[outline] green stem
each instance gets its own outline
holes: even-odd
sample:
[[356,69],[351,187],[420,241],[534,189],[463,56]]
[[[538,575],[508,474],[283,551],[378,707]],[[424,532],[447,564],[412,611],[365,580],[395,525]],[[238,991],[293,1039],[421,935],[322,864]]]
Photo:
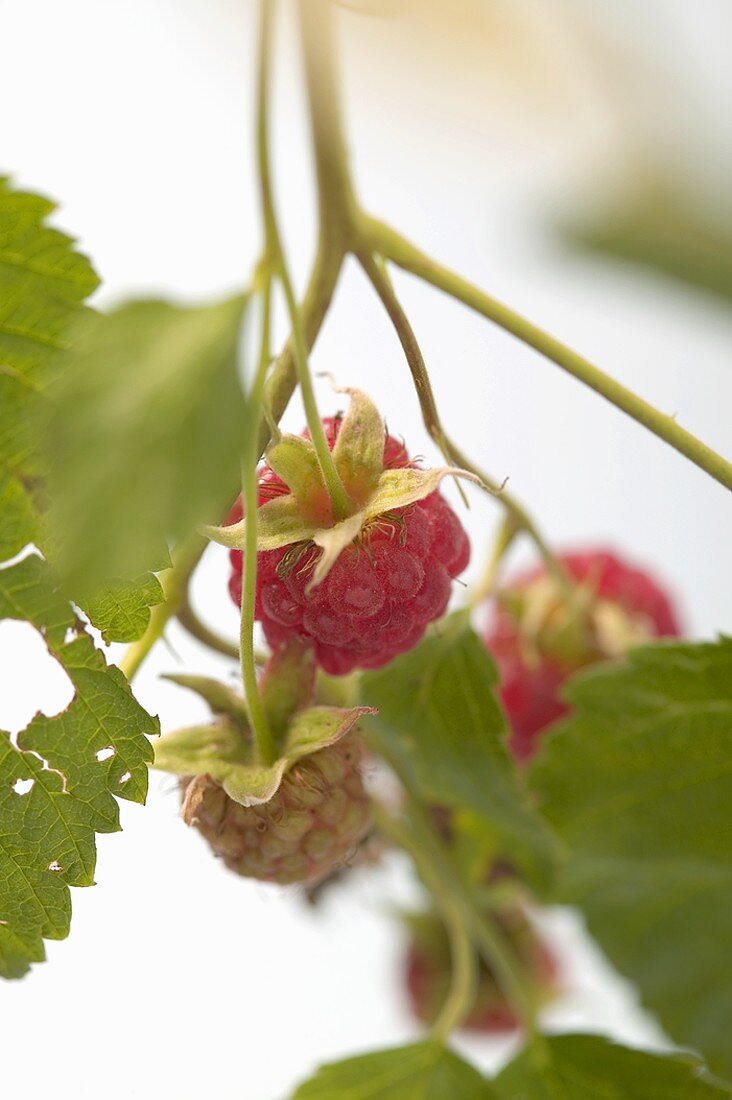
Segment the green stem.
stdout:
[[501,564],[518,533],[519,529],[513,517],[509,514],[505,518],[497,533],[482,577],[472,590],[470,594],[469,603],[471,607],[478,607],[491,598],[494,592]]
[[364,245],[380,252],[399,266],[465,304],[535,349],[606,399],[685,456],[728,489],[732,489],[732,464],[678,424],[674,418],[664,414],[582,357],[505,305],[482,291],[457,274],[428,257],[395,230],[376,219],[364,215],[361,221],[360,234]]
[[418,869],[423,880],[432,895],[445,924],[450,945],[452,967],[448,994],[432,1027],[432,1033],[435,1039],[442,1041],[465,1020],[474,1005],[477,985],[477,960],[472,941],[466,930],[459,906],[455,902],[453,894],[415,839],[409,827],[396,819],[376,803],[374,807],[374,818],[378,829],[394,843],[408,853]]
[[190,578],[208,544],[207,538],[196,533],[174,550],[172,567],[161,574],[161,582],[164,593],[164,601],[152,609],[150,622],[143,636],[128,647],[119,663],[120,668],[130,682],[134,677],[157,641],[161,638],[170,619],[175,616],[185,597]]
[[256,453],[257,437],[254,429],[262,404],[264,384],[270,361],[271,283],[267,272],[262,291],[262,331],[260,357],[251,391],[247,398],[248,429],[242,467],[242,486],[246,523],[243,562],[240,646],[240,656],[242,680],[258,758],[263,764],[270,764],[277,758],[277,749],[262,702],[258,684],[253,636],[254,629],[257,562],[257,528],[258,506],[257,457]]
[[451,973],[448,994],[432,1027],[433,1037],[439,1041],[443,1041],[467,1019],[475,1003],[478,980],[478,962],[473,944],[464,926],[458,909],[452,906],[448,912],[443,906],[442,912],[449,940],[451,959]]
[[410,854],[430,890],[436,889],[436,901],[448,899],[457,917],[486,963],[491,968],[504,995],[530,1034],[535,1034],[536,1005],[521,964],[510,944],[480,902],[469,885],[464,882],[452,864],[444,844],[424,808],[410,771],[380,735],[372,721],[367,726],[367,739],[374,751],[386,761],[398,776],[405,791],[406,825],[377,810],[377,826]]
[[392,323],[401,344],[411,373],[426,429],[431,438],[437,443],[446,459],[475,474],[492,496],[498,497],[516,528],[523,531],[532,539],[546,566],[567,601],[571,602],[575,597],[571,580],[561,561],[553,552],[537,527],[522,505],[504,490],[502,486],[471,462],[446,433],[441,422],[425,361],[413,329],[387,275],[368,252],[358,251],[358,259],[377,293]]
[[284,292],[292,328],[293,352],[307,423],[333,509],[333,515],[336,520],[344,519],[354,512],[355,507],[345,490],[333,458],[317,406],[308,363],[307,347],[300,316],[289,275],[281,254],[278,271]]
[[268,93],[272,35],[272,20],[275,4],[274,0],[262,0],[261,11],[259,59],[258,69],[257,146],[260,188],[266,239],[266,250],[272,271],[282,284],[292,329],[292,353],[305,411],[307,423],[336,519],[342,519],[351,514],[354,507],[343,486],[330,450],[318,410],[308,362],[308,347],[283,247],[274,204],[268,143]]
[[[390,839],[409,854],[444,916],[446,905],[496,977],[497,982],[507,1000],[524,1024],[528,1032],[535,1033],[535,1006],[528,990],[523,970],[511,947],[487,913],[483,912],[442,851],[443,846],[417,799],[407,795],[406,823],[399,822],[377,807],[375,814],[376,826]],[[461,996],[466,998],[465,978],[461,976]]]
[[332,0],[297,0],[316,175],[321,232],[329,247],[343,254],[353,238],[353,229],[358,219],[358,207],[350,174],[341,107],[340,83],[337,69],[335,33]]
[[210,649],[223,655],[238,660],[240,653],[239,646],[219,635],[208,627],[198,616],[191,604],[188,591],[186,592],[176,613],[176,617],[183,628],[195,639]]

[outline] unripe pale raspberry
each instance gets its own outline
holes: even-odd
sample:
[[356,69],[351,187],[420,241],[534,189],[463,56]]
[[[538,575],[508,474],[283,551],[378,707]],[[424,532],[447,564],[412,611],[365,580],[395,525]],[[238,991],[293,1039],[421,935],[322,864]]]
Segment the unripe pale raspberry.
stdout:
[[[486,644],[499,667],[502,700],[509,719],[511,730],[509,745],[518,760],[530,759],[538,747],[541,731],[567,712],[567,706],[560,698],[560,688],[568,677],[578,669],[610,655],[594,648],[564,659],[540,650],[528,653],[520,632],[520,622],[512,612],[498,603],[485,637]],[[586,584],[597,599],[620,612],[634,633],[633,643],[658,637],[678,636],[680,632],[676,613],[668,596],[650,576],[607,550],[593,550],[563,554],[561,559],[572,579],[578,584]],[[537,569],[517,577],[504,591],[510,594],[529,593],[533,585],[546,583],[546,570]]]
[[[428,1027],[433,1024],[449,992],[452,964],[449,940],[441,920],[435,914],[423,914],[407,919],[413,933],[404,962],[403,978],[410,1008],[415,1018]],[[554,955],[540,939],[522,911],[517,908],[500,913],[497,918],[502,931],[522,965],[527,979],[531,984],[538,1003],[546,1003],[556,994],[558,983],[558,965]],[[478,969],[476,996],[472,1010],[461,1026],[464,1030],[485,1034],[498,1034],[510,1032],[518,1028],[521,1023],[501,990],[493,973],[481,959]]]
[[371,821],[370,804],[363,786],[360,770],[362,748],[359,736],[351,733],[338,742],[301,759],[286,772],[279,788],[271,800],[260,805],[245,807],[229,797],[220,785],[208,776],[182,780],[185,816],[193,783],[196,797],[191,799],[187,820],[198,828],[215,852],[230,869],[244,876],[282,884],[318,882],[349,858],[368,831]]
[[[470,559],[470,543],[459,519],[437,490],[418,502],[376,517],[339,556],[324,581],[311,592],[307,590],[320,551],[312,544],[291,546],[258,553],[255,615],[273,649],[295,634],[312,640],[317,662],[329,674],[345,674],[356,668],[378,668],[415,646],[430,623],[444,614],[450,597],[452,579],[464,570]],[[265,463],[259,470],[259,505],[288,492],[288,486]],[[403,444],[388,435],[384,444],[384,468],[405,468],[411,463]],[[235,605],[240,606],[242,582],[242,551],[232,549],[229,590]],[[323,421],[329,446],[333,448],[341,422],[339,418],[328,418]],[[239,501],[226,522],[235,523],[243,516]]]

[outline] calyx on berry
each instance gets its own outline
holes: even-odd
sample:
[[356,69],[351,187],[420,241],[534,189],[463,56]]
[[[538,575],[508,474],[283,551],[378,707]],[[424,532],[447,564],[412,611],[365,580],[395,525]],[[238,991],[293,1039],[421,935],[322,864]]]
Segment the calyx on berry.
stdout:
[[[155,768],[186,778],[205,777],[218,784],[229,798],[246,808],[267,803],[277,794],[288,771],[301,760],[334,745],[351,732],[360,718],[376,711],[368,707],[309,706],[313,692],[315,667],[311,647],[300,638],[292,638],[271,657],[261,682],[262,702],[279,750],[278,757],[271,765],[258,762],[243,700],[224,685],[202,677],[168,677],[195,691],[207,701],[215,716],[213,723],[171,731],[159,738],[155,746]],[[197,792],[203,785],[192,783],[188,788],[184,817],[192,817]]]
[[598,590],[597,578],[590,574],[573,584],[571,601],[567,600],[551,576],[541,574],[523,587],[507,588],[497,593],[497,602],[502,611],[515,621],[520,649],[528,665],[546,658],[576,668],[601,660],[621,656],[630,648],[650,640],[654,631],[643,615],[602,596]]
[[[414,467],[386,468],[384,462],[385,425],[374,403],[361,390],[349,389],[350,407],[341,424],[332,452],[335,465],[352,506],[352,513],[344,518],[335,518],[313,443],[302,436],[282,435],[266,452],[266,463],[289,489],[289,494],[276,496],[259,507],[257,513],[257,547],[259,552],[276,550],[293,544],[312,542],[323,551],[314,565],[308,588],[313,589],[324,580],[342,551],[357,539],[363,529],[380,517],[429,497],[447,476],[461,477],[481,484],[476,476],[460,468],[443,467],[424,470]],[[206,527],[205,531],[211,539],[233,550],[244,550],[246,522],[246,516],[236,523],[222,527]]]

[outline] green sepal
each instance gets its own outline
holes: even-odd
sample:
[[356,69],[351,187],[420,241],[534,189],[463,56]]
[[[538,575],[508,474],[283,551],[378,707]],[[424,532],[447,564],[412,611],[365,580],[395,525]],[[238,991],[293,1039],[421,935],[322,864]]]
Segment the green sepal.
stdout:
[[[276,549],[296,542],[312,540],[319,528],[303,517],[293,496],[288,495],[274,498],[257,509],[257,545],[260,552]],[[210,540],[230,549],[244,550],[246,540],[246,517],[234,524],[223,526],[203,526],[202,531]]]
[[243,698],[236,692],[220,681],[206,676],[182,674],[164,674],[162,678],[194,691],[205,701],[215,715],[223,715],[230,719],[238,729],[245,732],[249,731],[249,718]]
[[383,420],[375,404],[364,392],[357,389],[337,389],[337,392],[347,393],[350,398],[349,410],[341,423],[333,451],[334,463],[346,491],[357,507],[362,508],[377,489],[383,469],[383,457],[386,434]]
[[161,737],[155,746],[155,768],[181,776],[208,775],[222,786],[228,796],[246,807],[268,802],[277,791],[287,770],[300,759],[335,743],[348,733],[360,718],[376,712],[370,707],[337,708],[317,706],[298,712],[289,724],[280,757],[271,766],[258,763],[252,759],[252,746],[233,727],[223,724],[200,726],[171,732]]
[[[382,514],[407,507],[428,496],[438,489],[443,479],[448,476],[459,477],[481,484],[479,477],[459,468],[441,467],[425,470],[413,468],[389,469],[382,472],[376,489],[364,507],[353,515],[329,527],[317,528],[307,522],[300,512],[294,497],[290,495],[277,498],[259,508],[257,514],[257,543],[259,552],[272,550],[303,541],[312,541],[324,551],[315,567],[310,587],[315,587],[324,580],[340,553],[360,535],[364,527]],[[245,545],[246,519],[225,527],[207,527],[204,532],[214,541],[231,549],[243,550]]]
[[265,456],[268,465],[289,487],[291,496],[296,502],[300,515],[319,527],[332,521],[332,507],[314,445],[311,441],[300,436],[288,434],[283,436],[268,449]]
[[297,711],[305,708],[312,698],[315,679],[315,661],[312,646],[305,638],[293,637],[278,648],[269,660],[260,682],[261,701],[271,729],[278,742],[285,733],[290,722]]

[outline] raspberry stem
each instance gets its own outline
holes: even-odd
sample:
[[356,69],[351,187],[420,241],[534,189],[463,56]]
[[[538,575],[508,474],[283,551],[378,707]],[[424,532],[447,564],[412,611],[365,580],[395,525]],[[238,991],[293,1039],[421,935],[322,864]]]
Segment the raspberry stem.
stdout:
[[476,475],[490,494],[499,497],[516,529],[524,531],[533,541],[552,576],[569,603],[575,599],[571,581],[559,558],[555,555],[522,505],[509,494],[495,481],[468,459],[447,435],[442,425],[425,361],[416,335],[387,275],[371,254],[360,250],[358,258],[391,320],[403,349],[414,383],[426,430],[439,447],[446,460]]
[[377,219],[364,216],[361,225],[362,239],[400,267],[466,305],[538,351],[666,442],[727,488],[732,490],[732,464],[678,424],[674,418],[663,413],[555,338],[501,302],[481,290],[454,272],[427,256],[398,232]]
[[[504,935],[474,898],[470,889],[457,874],[418,798],[407,791],[405,822],[399,821],[378,806],[374,807],[374,819],[379,830],[410,856],[447,923],[450,912],[448,928],[458,925],[495,975],[504,996],[531,1035],[536,1034],[535,1023],[536,1007],[520,962]],[[451,992],[438,1018],[442,1035],[459,1024],[472,1005],[467,968],[453,977]],[[453,953],[453,965],[463,967],[466,963]]]
[[[432,1027],[432,1033],[435,1039],[442,1042],[456,1029],[460,1026],[469,1015],[475,1003],[478,981],[477,956],[472,942],[464,926],[459,910],[450,899],[445,898],[442,902],[441,909],[447,932],[450,946],[451,967],[450,984],[448,994]],[[436,897],[434,887],[432,891]]]
[[254,629],[257,563],[257,524],[258,506],[256,426],[262,404],[264,383],[270,362],[271,282],[268,272],[264,269],[262,276],[261,305],[262,309],[260,358],[251,390],[247,398],[247,427],[242,465],[242,490],[246,522],[242,585],[240,645],[240,660],[243,686],[258,759],[265,764],[272,764],[277,756],[277,749],[262,702],[257,680],[253,633]]
[[119,663],[119,667],[129,681],[133,679],[155,644],[161,638],[170,619],[175,616],[184,598],[192,574],[209,542],[205,537],[196,533],[176,548],[173,554],[173,564],[171,568],[163,572],[160,578],[164,593],[164,601],[152,609],[149,625],[142,637],[127,647]]
[[307,343],[285,255],[276,215],[272,188],[268,138],[268,96],[272,33],[272,18],[276,0],[263,0],[261,11],[257,92],[257,151],[260,187],[266,243],[266,255],[271,271],[282,285],[292,330],[291,348],[308,426],[331,502],[334,519],[338,521],[352,514],[355,508],[344,488],[329,448],[318,409],[308,362]]

